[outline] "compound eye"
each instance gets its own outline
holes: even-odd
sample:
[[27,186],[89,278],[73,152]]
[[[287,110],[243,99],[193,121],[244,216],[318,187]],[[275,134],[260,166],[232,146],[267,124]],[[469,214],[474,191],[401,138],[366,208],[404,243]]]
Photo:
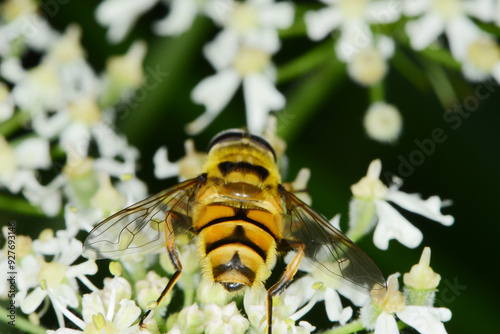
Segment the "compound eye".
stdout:
[[226,283],[221,283],[225,289],[229,292],[233,292],[241,290],[244,286],[244,284],[233,282],[224,282]]

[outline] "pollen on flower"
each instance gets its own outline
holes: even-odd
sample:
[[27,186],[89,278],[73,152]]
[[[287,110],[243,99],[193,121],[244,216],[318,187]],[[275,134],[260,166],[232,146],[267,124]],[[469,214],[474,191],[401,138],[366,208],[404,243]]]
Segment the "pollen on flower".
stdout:
[[474,66],[481,70],[488,72],[491,72],[495,66],[500,60],[500,47],[493,38],[487,37],[477,39],[469,45],[467,52],[467,56]]
[[444,20],[449,20],[455,17],[459,14],[463,12],[462,4],[460,0],[437,0],[432,3],[433,9],[433,10],[441,15]]
[[251,30],[255,28],[258,22],[258,13],[256,9],[253,5],[244,3],[237,3],[233,9],[230,15],[228,26],[231,29],[240,33],[243,33]]
[[338,4],[339,8],[342,12],[342,13],[345,18],[352,19],[359,18],[364,16],[369,2],[368,0],[341,0]]
[[352,79],[361,84],[368,86],[378,83],[386,74],[388,70],[388,66],[382,54],[376,48],[366,48],[361,50],[353,56],[352,60],[348,64],[347,70]]
[[365,115],[364,120],[364,126],[367,133],[372,139],[386,143],[395,141],[400,135],[402,128],[402,118],[397,108],[392,105],[381,102],[379,102],[370,106]]
[[249,48],[243,47],[239,52],[234,61],[233,65],[237,72],[244,76],[253,73],[262,71],[265,67],[269,65],[271,59],[269,54],[262,50],[253,48]]

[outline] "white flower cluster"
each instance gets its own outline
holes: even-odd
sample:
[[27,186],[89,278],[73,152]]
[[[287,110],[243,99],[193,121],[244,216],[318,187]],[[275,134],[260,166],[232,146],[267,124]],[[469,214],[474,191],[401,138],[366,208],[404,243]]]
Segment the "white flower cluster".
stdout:
[[[145,185],[135,178],[135,165],[139,155],[137,150],[129,145],[126,138],[115,131],[113,123],[117,113],[115,108],[118,103],[126,103],[131,91],[139,87],[143,80],[142,63],[146,50],[145,44],[141,42],[133,44],[127,54],[110,58],[105,71],[98,75],[85,59],[85,52],[80,43],[81,31],[77,25],[71,26],[62,34],[51,28],[46,22],[30,34],[25,33],[25,24],[34,20],[44,21],[31,1],[9,1],[3,5],[0,34],[0,55],[2,62],[0,66],[2,106],[1,121],[6,131],[0,133],[0,187],[14,194],[20,193],[33,205],[42,209],[47,216],[54,216],[60,213],[64,203],[68,203],[65,208],[68,224],[74,224],[71,229],[73,237],[81,229],[88,229],[101,219],[146,195]],[[28,68],[23,65],[23,54],[32,49],[41,54],[40,62]],[[52,169],[58,174],[51,179],[42,178],[41,173]],[[81,216],[85,216],[86,224],[78,227]],[[110,180],[110,176],[119,180],[114,186]]]
[[[1,5],[0,22],[0,189],[13,195],[23,195],[25,208],[49,217],[64,215],[65,229],[57,231],[46,229],[34,240],[30,236],[17,235],[16,256],[17,265],[16,304],[36,327],[52,306],[58,322],[49,333],[134,333],[138,331],[138,319],[145,309],[155,309],[143,333],[263,333],[267,324],[266,293],[264,289],[251,289],[231,300],[221,287],[202,281],[196,247],[187,236],[179,236],[176,244],[184,267],[182,277],[175,288],[183,292],[183,302],[170,305],[174,297],[169,293],[159,306],[152,302],[160,295],[174,271],[167,254],[127,257],[111,265],[112,277],[105,278],[101,289],[87,278],[98,271],[94,261],[79,261],[82,245],[76,237],[113,213],[146,197],[146,185],[135,176],[139,153],[112,125],[119,116],[119,105],[127,104],[134,91],[144,84],[143,62],[146,52],[145,42],[134,42],[125,55],[110,57],[103,73],[96,73],[86,60],[86,52],[80,42],[82,31],[77,25],[71,25],[62,33],[51,27],[33,0],[9,0]],[[438,37],[446,36],[452,58],[461,65],[465,78],[484,81],[489,75],[500,81],[500,50],[493,36],[479,28],[476,21],[500,24],[491,1],[483,0],[387,1],[353,0],[323,0],[325,6],[316,10],[304,9],[305,34],[313,41],[321,41],[331,34],[336,57],[346,65],[349,76],[359,84],[369,87],[375,96],[363,122],[370,138],[384,142],[395,143],[401,134],[402,118],[396,107],[384,102],[382,82],[389,70],[389,62],[404,39],[390,34],[390,30],[406,15],[405,32],[409,45],[416,53],[433,48],[446,49]],[[203,130],[222,112],[241,86],[243,91],[248,130],[265,135],[281,153],[286,145],[276,134],[276,122],[266,128],[269,113],[285,108],[286,96],[276,88],[279,69],[272,60],[281,48],[280,30],[297,29],[296,6],[291,2],[267,0],[234,1],[230,0],[104,0],[98,6],[95,19],[108,28],[108,38],[113,42],[121,42],[142,14],[163,3],[171,9],[166,17],[152,24],[154,32],[160,35],[177,35],[189,30],[197,15],[208,17],[221,29],[203,48],[203,54],[217,72],[201,81],[191,91],[191,100],[204,106],[205,112],[185,127],[188,133],[195,134]],[[398,274],[391,275],[386,290],[363,294],[334,279],[306,261],[301,264],[299,278],[273,300],[273,333],[312,333],[316,326],[303,319],[317,303],[323,303],[328,319],[339,326],[348,324],[383,333],[398,333],[398,320],[422,333],[446,333],[442,323],[452,318],[449,309],[433,307],[440,278],[430,267],[430,249],[425,248],[420,263],[403,276],[404,290],[399,291]],[[399,179],[387,187],[380,181],[381,163],[376,159],[369,167],[367,175],[352,187],[348,236],[355,241],[374,230],[373,241],[376,247],[387,251],[392,238],[412,249],[422,244],[423,234],[389,203],[448,226],[454,223],[454,217],[440,213],[447,202],[434,195],[424,201],[419,195],[402,193]],[[159,148],[154,158],[156,178],[177,176],[182,180],[199,175],[205,154],[195,151],[194,141],[186,141],[184,157],[174,163],[168,161],[166,147]],[[309,173],[304,169],[290,188],[305,189]],[[0,298],[6,299],[9,281],[0,282]],[[2,268],[7,267],[8,251],[5,245],[0,257]],[[24,58],[31,52],[41,57],[34,60]],[[361,319],[355,320],[355,308],[361,308]],[[300,193],[301,198],[309,203],[309,195]],[[7,240],[8,228],[1,230]],[[338,228],[338,217],[331,223]]]

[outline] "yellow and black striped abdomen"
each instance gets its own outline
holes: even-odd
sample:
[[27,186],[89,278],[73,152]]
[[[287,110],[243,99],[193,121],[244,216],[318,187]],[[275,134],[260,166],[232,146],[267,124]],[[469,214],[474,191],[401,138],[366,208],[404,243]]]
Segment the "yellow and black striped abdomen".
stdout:
[[221,204],[214,204],[207,206],[200,211],[200,218],[195,225],[195,230],[198,235],[198,247],[202,262],[203,273],[209,280],[220,283],[229,291],[238,291],[244,286],[252,286],[256,284],[261,284],[270,276],[270,270],[274,267],[276,260],[276,231],[274,227],[274,218],[272,213],[256,208],[252,209],[244,209]]

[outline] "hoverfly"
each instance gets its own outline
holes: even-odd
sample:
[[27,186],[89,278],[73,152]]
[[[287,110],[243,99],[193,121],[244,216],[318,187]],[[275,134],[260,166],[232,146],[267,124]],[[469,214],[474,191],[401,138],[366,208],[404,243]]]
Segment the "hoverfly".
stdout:
[[[210,281],[219,283],[229,292],[239,291],[246,286],[253,287],[265,283],[275,265],[279,253],[296,252],[279,280],[268,289],[266,302],[267,312],[267,333],[272,334],[272,297],[284,290],[293,279],[303,259],[307,259],[332,276],[339,277],[367,292],[374,288],[385,288],[384,276],[368,256],[325,218],[302,201],[282,184],[273,148],[265,139],[242,130],[227,130],[214,137],[210,143],[203,173],[197,177],[187,180],[122,210],[103,221],[91,231],[84,244],[84,256],[91,258],[115,258],[129,254],[148,251],[165,244],[175,272],[157,301],[157,305],[172,288],[181,275],[182,267],[174,241],[175,235],[188,232],[196,236],[203,275]],[[140,328],[146,328],[144,322],[150,311],[141,317]]]

